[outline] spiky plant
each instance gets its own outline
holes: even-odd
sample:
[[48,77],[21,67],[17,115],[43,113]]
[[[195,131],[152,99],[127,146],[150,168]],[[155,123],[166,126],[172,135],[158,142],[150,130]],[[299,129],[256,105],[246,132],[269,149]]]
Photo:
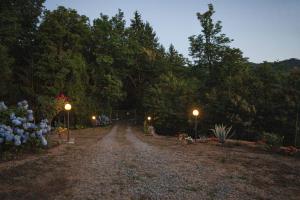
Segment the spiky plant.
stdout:
[[215,128],[214,129],[210,129],[218,139],[220,143],[223,143],[221,144],[225,143],[226,139],[228,136],[230,132],[232,127],[230,126],[231,127],[227,127],[222,124],[221,125],[215,124]]

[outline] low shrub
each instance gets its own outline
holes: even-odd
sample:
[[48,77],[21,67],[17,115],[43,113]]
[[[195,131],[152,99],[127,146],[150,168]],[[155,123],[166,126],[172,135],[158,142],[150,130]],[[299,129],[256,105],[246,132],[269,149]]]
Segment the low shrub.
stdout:
[[188,134],[184,133],[178,133],[177,136],[178,134],[177,138],[178,136],[178,140],[181,140],[179,141],[183,140],[188,137]]
[[190,136],[189,136],[185,138],[185,142],[186,144],[190,144],[194,143],[194,139]]
[[263,132],[262,137],[262,139],[265,143],[267,149],[270,150],[277,148],[278,148],[282,145],[284,137],[282,136],[277,135],[273,133]]
[[214,129],[210,129],[218,139],[219,142],[223,144],[224,142],[225,144],[226,139],[228,136],[230,132],[232,127],[228,127],[228,128],[222,124],[220,125],[216,124]]
[[146,119],[144,122],[144,127],[143,125],[144,132],[145,134],[149,134],[149,125]]

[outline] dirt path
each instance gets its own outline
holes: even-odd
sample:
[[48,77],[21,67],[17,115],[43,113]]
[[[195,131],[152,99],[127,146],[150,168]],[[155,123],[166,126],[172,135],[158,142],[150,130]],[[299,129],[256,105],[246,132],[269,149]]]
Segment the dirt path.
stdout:
[[143,136],[139,130],[127,124],[117,124],[109,130],[96,129],[86,130],[76,135],[76,145],[66,147],[64,151],[54,155],[46,156],[6,170],[0,170],[0,199],[81,199],[192,199],[298,199],[300,194],[300,165],[299,160],[274,155],[250,152],[241,148],[225,148],[204,144],[191,145],[187,146],[179,144],[177,140],[166,138],[156,138]]

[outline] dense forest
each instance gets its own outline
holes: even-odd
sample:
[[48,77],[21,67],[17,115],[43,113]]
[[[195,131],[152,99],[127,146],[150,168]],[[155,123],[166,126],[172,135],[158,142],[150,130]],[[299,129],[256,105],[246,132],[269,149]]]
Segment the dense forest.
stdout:
[[199,125],[201,134],[208,134],[211,127],[221,123],[232,126],[235,138],[256,140],[263,131],[283,136],[285,145],[300,143],[300,139],[296,142],[296,136],[299,132],[300,60],[293,59],[280,62],[256,64],[249,62],[240,49],[231,47],[232,40],[223,33],[221,22],[213,20],[214,8],[210,3],[206,12],[196,14],[199,24],[199,34],[186,38],[190,43],[190,55],[192,60],[187,59],[177,51],[172,44],[168,48],[161,45],[155,32],[150,24],[142,19],[142,15],[138,11],[134,13],[129,23],[125,21],[124,14],[120,9],[113,17],[101,13],[97,19],[92,20],[74,10],[60,6],[51,12],[43,7],[44,0],[5,0],[0,2],[0,99],[12,106],[24,98],[29,101],[39,118],[46,117],[51,121],[57,114],[56,101],[58,96],[64,94],[73,105],[72,113],[77,124],[89,124],[92,114],[108,113],[117,109],[135,109],[141,122],[147,114],[153,116],[155,127],[159,133],[170,134],[188,130],[192,124],[191,110],[196,107],[200,109]]

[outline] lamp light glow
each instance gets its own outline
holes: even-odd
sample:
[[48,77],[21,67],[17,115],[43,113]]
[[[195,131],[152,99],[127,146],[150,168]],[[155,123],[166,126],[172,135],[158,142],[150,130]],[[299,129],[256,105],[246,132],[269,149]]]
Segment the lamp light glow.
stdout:
[[71,104],[67,103],[68,104],[65,104],[64,108],[66,108],[64,109],[68,111],[71,110],[72,107]]
[[195,110],[194,109],[192,113],[194,117],[195,115],[197,117],[199,115],[199,111],[196,109]]

